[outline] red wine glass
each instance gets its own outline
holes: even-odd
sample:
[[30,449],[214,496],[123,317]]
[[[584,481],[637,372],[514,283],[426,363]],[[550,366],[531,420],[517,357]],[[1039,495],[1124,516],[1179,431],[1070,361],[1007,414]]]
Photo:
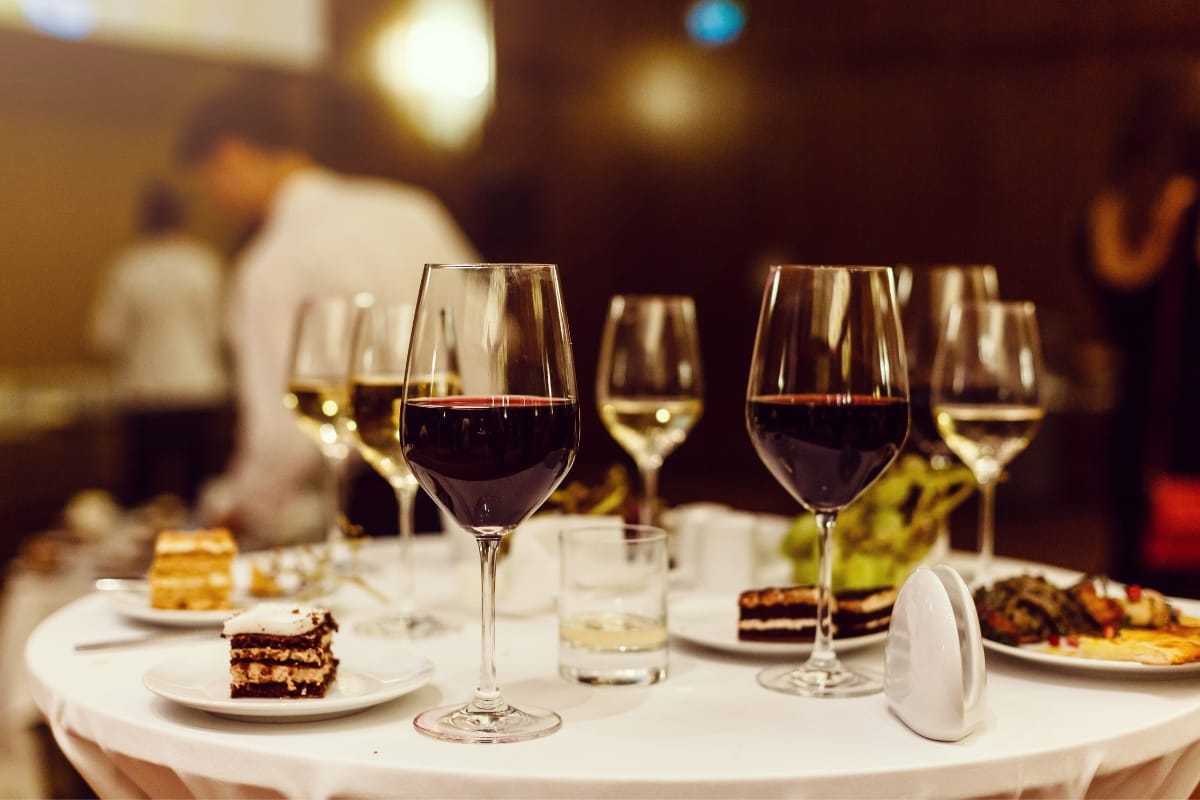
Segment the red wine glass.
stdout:
[[837,513],[851,503],[885,471],[903,446],[909,426],[908,379],[891,267],[773,266],[765,287],[747,393],[746,425],[755,449],[771,473],[804,508],[815,514],[819,527],[818,611],[811,655],[803,665],[768,667],[758,674],[759,683],[772,690],[811,697],[850,697],[881,691],[881,677],[842,666],[834,651],[831,594],[834,535]]
[[[415,314],[402,409],[401,438],[404,456],[417,480],[441,508],[476,539],[480,555],[482,656],[478,686],[470,702],[432,709],[417,716],[413,725],[427,736],[454,742],[497,743],[520,741],[548,735],[561,727],[561,718],[552,711],[532,707],[514,708],[503,699],[497,683],[494,654],[496,554],[502,539],[535,511],[560,483],[574,460],[579,438],[578,402],[571,346],[555,265],[480,264],[472,265],[426,265]],[[441,373],[449,356],[448,341],[456,342],[462,389],[452,393],[435,387],[426,395],[414,393],[415,377]],[[453,327],[452,336],[446,336],[447,320]]]

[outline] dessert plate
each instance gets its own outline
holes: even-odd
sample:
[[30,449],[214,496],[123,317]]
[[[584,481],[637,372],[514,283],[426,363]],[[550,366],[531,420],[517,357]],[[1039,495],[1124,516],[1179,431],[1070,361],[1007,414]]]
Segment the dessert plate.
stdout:
[[1047,645],[1039,644],[1015,646],[984,639],[983,644],[985,649],[1044,667],[1086,674],[1126,678],[1170,678],[1189,677],[1200,674],[1200,661],[1173,665],[1149,665],[1136,662],[1092,658],[1047,651]]
[[[132,589],[128,590],[108,592],[113,608],[124,617],[141,622],[157,625],[175,627],[219,627],[236,612],[238,608],[210,610],[159,609],[151,607],[147,590]],[[234,597],[234,604],[240,607],[239,598]]]
[[152,692],[170,701],[229,719],[257,722],[305,722],[343,716],[383,703],[420,688],[432,680],[435,666],[427,658],[409,653],[387,652],[387,648],[374,655],[364,652],[361,657],[344,656],[339,652],[335,640],[335,651],[341,660],[336,678],[324,698],[231,698],[229,686],[228,646],[222,646],[200,655],[194,649],[157,664],[143,675],[143,684]]
[[[739,640],[737,634],[738,613],[736,593],[677,593],[670,597],[668,625],[671,634],[697,645],[729,652],[757,656],[789,656],[806,655],[812,651],[812,643],[747,641]],[[840,653],[886,641],[888,631],[884,631],[853,637],[835,638],[836,650]]]

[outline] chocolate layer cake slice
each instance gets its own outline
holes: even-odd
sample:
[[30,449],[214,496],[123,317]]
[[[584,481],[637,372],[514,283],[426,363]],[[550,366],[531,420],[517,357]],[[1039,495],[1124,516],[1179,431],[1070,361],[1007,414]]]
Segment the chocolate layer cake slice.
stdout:
[[333,635],[338,627],[330,612],[322,608],[304,608],[282,603],[262,603],[227,620],[222,635],[230,640],[231,697],[302,698],[323,697],[336,676],[338,662],[331,650]]
[[[817,588],[811,585],[743,591],[739,596],[738,639],[749,641],[767,641],[787,643],[814,641],[817,622]],[[868,589],[842,591],[833,598],[833,633],[836,638],[846,638],[886,630],[897,594],[893,586]]]

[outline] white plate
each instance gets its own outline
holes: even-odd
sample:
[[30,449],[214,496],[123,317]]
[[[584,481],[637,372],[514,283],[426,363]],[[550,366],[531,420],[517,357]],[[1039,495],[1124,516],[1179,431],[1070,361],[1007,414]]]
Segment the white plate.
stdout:
[[1200,673],[1200,662],[1172,665],[1148,665],[1135,662],[1098,659],[1045,651],[1048,645],[1040,643],[1017,646],[1009,645],[984,638],[983,645],[987,650],[1046,667],[1086,674],[1146,678],[1172,678],[1192,676]]
[[168,700],[230,719],[265,722],[303,722],[342,716],[388,701],[426,685],[434,675],[434,664],[421,656],[378,648],[374,654],[365,651],[358,657],[340,655],[335,639],[334,650],[341,660],[336,678],[323,698],[286,699],[230,697],[228,647],[224,646],[199,654],[193,649],[154,666],[143,675],[143,682],[147,689]]
[[[812,643],[744,641],[737,638],[737,594],[701,593],[679,593],[671,596],[668,616],[670,633],[692,643],[724,651],[756,656],[777,655],[806,655],[812,651]],[[885,641],[888,633],[884,630],[876,633],[846,638],[834,638],[835,651],[843,652]]]
[[139,590],[111,592],[111,602],[115,610],[123,616],[141,622],[170,627],[219,627],[235,613],[237,609],[203,610],[161,609],[151,607],[148,592]]

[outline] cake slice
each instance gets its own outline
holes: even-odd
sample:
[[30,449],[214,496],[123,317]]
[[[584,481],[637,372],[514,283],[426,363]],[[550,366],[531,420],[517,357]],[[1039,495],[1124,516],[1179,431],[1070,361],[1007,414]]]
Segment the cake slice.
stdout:
[[232,562],[238,551],[235,541],[227,529],[186,531],[164,530],[156,536],[154,556],[149,572],[151,607],[160,609],[217,610],[230,608],[230,594],[232,586],[231,571]]
[[[817,588],[813,586],[779,587],[743,591],[739,596],[738,639],[748,641],[766,641],[786,643],[814,641],[817,623]],[[844,590],[833,597],[833,635],[838,638],[858,636],[885,630],[889,623],[897,592],[893,586],[858,590]]]
[[338,626],[329,610],[322,608],[302,608],[288,603],[262,603],[229,619],[224,625],[223,637],[230,640],[231,696],[263,698],[322,698],[336,676],[338,661],[332,654],[332,638]]

